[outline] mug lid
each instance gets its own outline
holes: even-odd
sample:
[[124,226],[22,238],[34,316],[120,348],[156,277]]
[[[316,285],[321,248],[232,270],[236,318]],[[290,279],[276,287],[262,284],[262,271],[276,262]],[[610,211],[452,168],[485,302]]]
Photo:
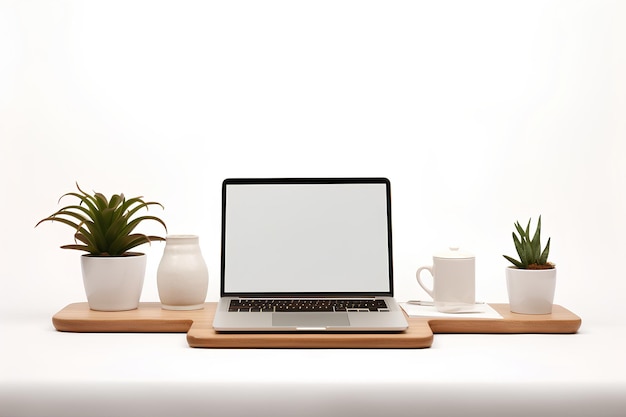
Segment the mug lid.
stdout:
[[463,259],[472,258],[475,256],[471,253],[463,250],[461,250],[457,247],[453,246],[448,248],[447,250],[443,250],[436,253],[434,257],[440,258],[455,259]]

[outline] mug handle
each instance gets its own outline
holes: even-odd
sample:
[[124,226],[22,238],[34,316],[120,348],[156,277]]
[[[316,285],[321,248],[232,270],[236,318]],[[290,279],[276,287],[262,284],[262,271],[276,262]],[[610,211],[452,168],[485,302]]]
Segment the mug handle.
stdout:
[[420,286],[434,299],[434,297],[433,290],[426,287],[420,278],[421,272],[421,271],[426,270],[428,270],[433,278],[434,276],[433,271],[431,266],[423,266],[418,269],[416,273],[416,278]]

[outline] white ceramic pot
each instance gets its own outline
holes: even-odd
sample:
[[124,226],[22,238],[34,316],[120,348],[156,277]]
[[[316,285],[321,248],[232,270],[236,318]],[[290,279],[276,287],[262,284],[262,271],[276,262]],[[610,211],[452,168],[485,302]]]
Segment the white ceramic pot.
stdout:
[[511,312],[525,314],[551,314],[556,284],[556,268],[539,270],[520,269],[513,267],[508,267],[506,271],[507,287]]
[[146,266],[146,255],[142,253],[133,253],[126,256],[113,257],[85,255],[81,256],[81,266],[86,294],[90,309],[102,311],[122,311],[136,309],[139,303],[144,281]]
[[167,235],[164,252],[157,271],[157,283],[159,295],[163,309],[174,310],[191,310],[204,308],[208,287],[208,270],[200,249],[198,235]]

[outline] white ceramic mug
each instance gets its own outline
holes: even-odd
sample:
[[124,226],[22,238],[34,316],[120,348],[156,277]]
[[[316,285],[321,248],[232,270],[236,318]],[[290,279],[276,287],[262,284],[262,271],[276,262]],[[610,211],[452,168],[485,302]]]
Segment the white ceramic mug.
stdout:
[[[419,284],[433,299],[435,307],[438,311],[447,313],[462,312],[474,307],[475,301],[475,257],[471,254],[467,252],[461,251],[456,247],[451,247],[449,250],[438,253],[433,256],[433,265],[420,267],[416,273],[416,277]],[[421,280],[421,271],[428,270],[433,278],[433,288],[428,288]]]

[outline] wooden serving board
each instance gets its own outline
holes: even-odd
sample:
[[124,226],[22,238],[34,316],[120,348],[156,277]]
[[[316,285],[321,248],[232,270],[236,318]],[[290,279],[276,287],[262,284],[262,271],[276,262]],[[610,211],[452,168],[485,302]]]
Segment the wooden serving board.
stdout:
[[408,318],[409,327],[406,331],[396,333],[219,333],[213,330],[212,325],[216,303],[206,303],[204,310],[178,311],[163,310],[158,302],[151,303],[140,303],[139,309],[119,312],[105,312],[90,310],[87,303],[78,303],[70,304],[53,316],[53,325],[58,331],[77,332],[165,332],[187,333],[188,344],[192,347],[215,348],[426,348],[432,346],[433,333],[488,333],[492,334],[531,333],[576,333],[582,322],[580,318],[565,308],[555,305],[552,314],[544,315],[523,315],[510,312],[508,304],[490,304],[504,319],[477,319],[466,316],[459,318]]

